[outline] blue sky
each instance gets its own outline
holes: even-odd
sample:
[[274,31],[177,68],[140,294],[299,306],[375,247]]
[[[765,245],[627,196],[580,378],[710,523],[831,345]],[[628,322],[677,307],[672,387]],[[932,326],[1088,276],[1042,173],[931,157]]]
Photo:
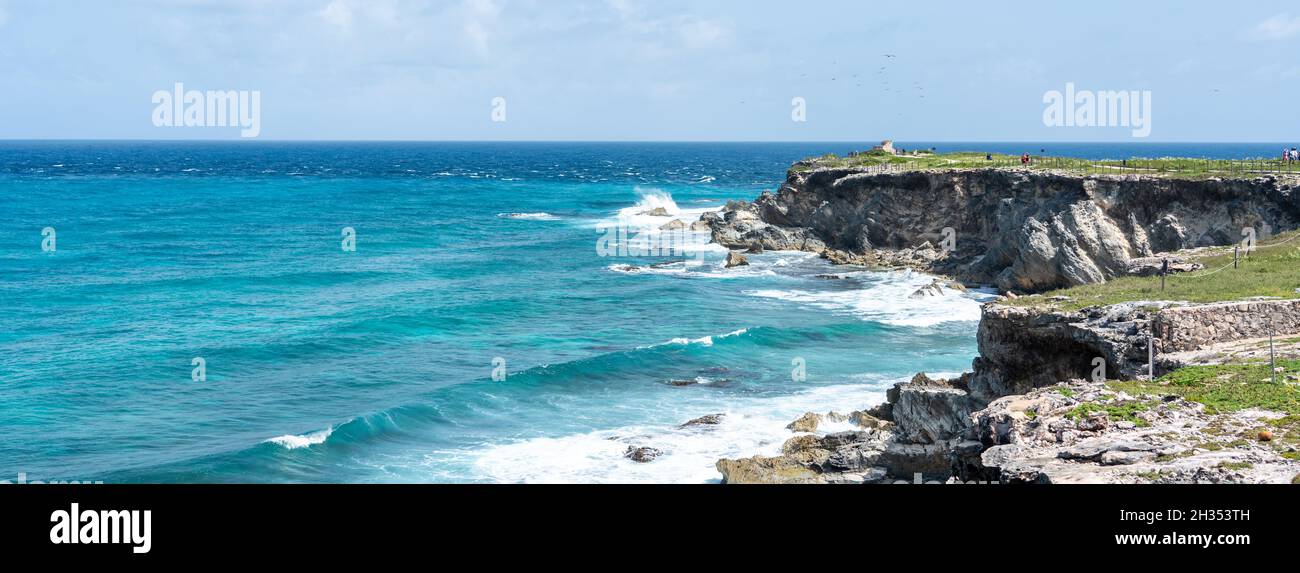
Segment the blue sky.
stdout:
[[[188,89],[260,90],[262,139],[577,140],[777,140],[1118,141],[1131,137],[1126,128],[1046,127],[1042,120],[1044,93],[1072,82],[1080,89],[1152,91],[1152,131],[1148,141],[1290,141],[1300,139],[1300,5],[1284,2],[963,2],[584,0],[121,0],[0,0],[0,138],[239,138],[237,129],[157,127],[151,121],[151,94],[182,81]],[[506,98],[506,122],[490,121],[494,97]],[[807,122],[791,121],[793,97],[806,100]]]

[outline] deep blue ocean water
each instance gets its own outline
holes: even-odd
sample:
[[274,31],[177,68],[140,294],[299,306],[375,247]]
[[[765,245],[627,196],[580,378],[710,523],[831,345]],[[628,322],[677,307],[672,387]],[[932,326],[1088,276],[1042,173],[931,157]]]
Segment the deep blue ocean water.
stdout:
[[[241,143],[0,142],[0,479],[160,482],[703,482],[717,479],[716,458],[775,453],[789,432],[782,427],[803,411],[862,408],[881,401],[884,388],[919,371],[950,373],[969,368],[980,293],[917,301],[906,296],[930,279],[915,273],[847,272],[806,254],[770,252],[751,256],[752,266],[723,270],[720,249],[703,249],[694,257],[607,257],[597,252],[598,227],[661,206],[688,223],[705,210],[778,187],[789,164],[803,157],[870,147],[843,143]],[[1136,156],[1271,157],[1283,144],[973,144],[902,142],[899,146],[1017,153],[1045,148],[1050,153],[1098,158]],[[636,463],[622,456],[630,445],[663,450],[652,463]],[[718,426],[680,428],[691,417],[724,412]],[[341,248],[345,226],[356,230],[356,251]],[[206,361],[206,381],[191,380],[196,356]],[[54,251],[42,250],[46,227],[54,228]],[[504,360],[505,380],[493,380],[494,359]]]

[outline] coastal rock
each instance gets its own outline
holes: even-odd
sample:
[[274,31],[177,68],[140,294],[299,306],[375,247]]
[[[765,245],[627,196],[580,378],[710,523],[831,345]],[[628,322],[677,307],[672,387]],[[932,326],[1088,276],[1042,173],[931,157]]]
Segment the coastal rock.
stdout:
[[685,223],[679,219],[675,219],[659,227],[660,230],[679,230],[684,229],[687,227]]
[[1130,259],[1126,265],[1126,274],[1132,276],[1158,276],[1165,267],[1165,261],[1168,260],[1168,270],[1170,274],[1192,272],[1204,269],[1203,264],[1174,257],[1166,257],[1154,256],[1152,257],[1142,257]]
[[929,444],[952,439],[962,434],[970,425],[971,403],[966,391],[945,385],[909,383],[898,387],[897,399],[892,401],[892,413],[900,441],[907,443]]
[[716,468],[722,475],[722,484],[779,484],[824,483],[825,481],[817,471],[798,461],[785,456],[771,457],[756,456],[737,460],[723,459],[716,462]]
[[695,426],[703,426],[720,424],[725,414],[717,413],[719,414],[711,414],[699,417],[688,421],[680,425],[679,427],[684,428]]
[[731,268],[739,266],[746,266],[750,264],[743,255],[734,251],[730,251],[726,257],[725,268]]
[[[831,262],[877,266],[906,266],[953,277],[964,283],[995,285],[1000,291],[1035,292],[1097,282],[1150,268],[1145,263],[1129,261],[1187,248],[1230,244],[1241,238],[1230,230],[1253,227],[1266,236],[1300,226],[1300,192],[1271,175],[1247,180],[1201,180],[1121,175],[1076,175],[991,168],[950,170],[875,172],[857,168],[821,167],[815,162],[791,170],[777,194],[765,192],[752,203],[734,202],[708,219],[714,242],[733,248],[746,248],[757,241],[766,249],[795,249],[822,252]],[[952,229],[952,250],[935,248],[946,239],[943,229]]]
[[[1127,303],[1072,312],[989,303],[983,307],[977,337],[980,354],[973,363],[974,372],[968,377],[969,392],[977,403],[987,403],[1002,396],[1025,393],[1037,387],[1052,385],[1060,381],[1089,377],[1098,369],[1099,358],[1106,378],[1132,378],[1146,371],[1148,341],[1154,304]],[[1157,375],[1168,370],[1170,366],[1157,361]]]
[[672,215],[663,207],[655,207],[655,208],[638,213],[638,215],[646,216],[667,217]]
[[811,412],[807,412],[797,419],[786,426],[787,429],[796,432],[815,432],[822,420],[822,415]]
[[931,297],[939,297],[943,295],[943,290],[938,280],[913,292],[909,297],[913,299]]
[[700,218],[709,226],[712,241],[723,246],[734,249],[748,249],[756,244],[766,250],[799,250],[819,253],[825,249],[824,243],[813,235],[808,229],[792,229],[766,223],[760,217],[754,204],[741,201],[730,201],[721,211],[706,213]]
[[645,447],[629,446],[623,455],[633,461],[640,463],[647,463],[652,461],[661,455],[662,451],[658,449],[650,447]]
[[[1287,483],[1300,467],[1300,462],[1285,458],[1285,448],[1275,448],[1269,443],[1243,439],[1259,427],[1261,419],[1280,419],[1282,414],[1248,410],[1229,413],[1208,413],[1204,406],[1175,396],[1130,395],[1102,383],[1079,380],[997,399],[986,408],[973,414],[975,432],[984,450],[977,455],[958,455],[957,476],[964,480],[976,479],[1015,483]],[[1123,406],[1143,423],[1111,420],[1103,426],[1085,422],[1079,415],[1086,406],[1094,410]]]
[[849,414],[849,421],[860,428],[871,429],[891,430],[895,426],[892,422],[880,419],[867,412],[859,411],[855,411]]
[[698,220],[691,223],[690,227],[689,227],[691,231],[698,232],[709,231],[710,227],[708,222],[703,220]]

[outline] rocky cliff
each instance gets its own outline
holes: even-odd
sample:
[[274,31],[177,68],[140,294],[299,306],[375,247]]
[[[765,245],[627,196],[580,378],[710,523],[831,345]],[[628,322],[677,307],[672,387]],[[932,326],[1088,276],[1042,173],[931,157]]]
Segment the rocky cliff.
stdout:
[[[727,483],[847,483],[931,480],[1022,482],[1284,482],[1300,475],[1300,426],[1289,413],[1252,408],[1224,413],[1168,389],[1147,387],[1136,397],[1110,384],[1138,379],[1152,370],[1156,376],[1193,364],[1219,363],[1232,358],[1261,359],[1258,339],[1271,333],[1300,335],[1300,300],[1253,300],[1218,304],[1143,301],[1073,310],[991,303],[983,308],[973,369],[955,380],[934,380],[922,375],[889,390],[887,403],[849,415],[861,430],[817,435],[815,413],[804,416],[779,456],[720,460],[717,466]],[[874,174],[853,170],[792,171],[777,194],[765,193],[753,203],[736,202],[703,217],[717,242],[730,247],[819,251],[833,262],[910,266],[1008,290],[1032,291],[1104,281],[1125,274],[1150,274],[1159,253],[1237,242],[1244,227],[1254,228],[1260,239],[1300,224],[1300,195],[1293,183],[1268,177],[1233,181],[1119,177],[1084,177],[1016,170],[972,170]],[[944,249],[945,227],[954,230],[952,250]],[[1300,357],[1300,339],[1292,339],[1287,352]],[[1279,444],[1265,427],[1276,427],[1285,441]],[[1193,270],[1197,264],[1178,261],[1180,270]]]
[[962,282],[996,285],[999,289],[1030,292],[1104,281],[1115,276],[1145,271],[1133,267],[1133,260],[1192,247],[1230,244],[1242,239],[1242,228],[1254,228],[1259,239],[1300,226],[1300,195],[1293,180],[1268,176],[1247,180],[1201,180],[1129,176],[1084,176],[1040,171],[992,169],[876,173],[855,169],[791,170],[777,193],[765,193],[752,203],[732,202],[720,213],[705,215],[715,242],[734,248],[793,249],[822,252],[834,262],[852,262],[870,265],[907,265],[954,277]]

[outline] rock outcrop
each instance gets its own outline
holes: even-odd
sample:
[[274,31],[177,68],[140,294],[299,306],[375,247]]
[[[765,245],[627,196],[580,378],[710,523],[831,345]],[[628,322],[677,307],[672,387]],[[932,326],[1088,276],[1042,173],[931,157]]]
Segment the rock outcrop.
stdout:
[[[792,170],[776,194],[766,192],[753,202],[729,202],[721,211],[703,215],[716,243],[741,250],[756,244],[767,250],[801,250],[822,253],[833,262],[885,266],[903,265],[950,276],[964,283],[992,284],[1005,291],[1033,292],[1096,282],[1131,273],[1151,273],[1154,255],[1194,247],[1230,244],[1241,239],[1242,228],[1252,227],[1260,238],[1300,226],[1300,194],[1289,180],[1268,176],[1250,180],[1198,180],[1114,175],[1081,176],[1037,171],[990,169],[872,173],[857,169],[817,168]],[[1174,261],[1170,271],[1194,270],[1196,266]]]
[[[1004,483],[1289,483],[1300,471],[1300,461],[1294,461],[1295,447],[1276,447],[1259,438],[1259,426],[1277,419],[1277,415],[1251,409],[1224,415],[1207,413],[1205,406],[1174,396],[1135,396],[1111,389],[1102,383],[1075,381],[999,399],[974,415],[974,431],[984,451],[958,465],[956,478],[965,481],[992,481]],[[1085,406],[1102,404],[1135,412],[1132,420],[1112,420],[1106,411],[1091,410]]]
[[745,256],[735,251],[731,251],[726,255],[725,268],[731,268],[739,266],[747,266],[749,263]]
[[946,479],[954,473],[954,453],[966,439],[971,427],[970,402],[964,390],[947,381],[931,379],[919,373],[912,381],[898,384],[888,392],[889,408],[872,409],[887,420],[865,411],[856,411],[848,415],[806,413],[786,427],[794,432],[816,432],[822,420],[839,421],[849,420],[861,429],[814,435],[793,436],[782,446],[782,455],[718,460],[717,467],[725,483],[866,483],[920,479]]
[[[1300,300],[1230,304],[1130,303],[1073,311],[986,304],[978,333],[980,356],[973,361],[974,370],[952,380],[935,380],[920,374],[887,390],[885,403],[847,415],[807,413],[786,427],[802,434],[787,441],[780,456],[719,460],[717,467],[726,483],[864,483],[943,480],[1050,483],[1237,482],[1287,482],[1300,472],[1295,449],[1300,440],[1300,428],[1283,445],[1293,450],[1257,446],[1252,442],[1275,442],[1271,429],[1265,439],[1260,428],[1279,413],[1254,410],[1229,414],[1207,413],[1205,407],[1174,395],[1134,396],[1109,388],[1105,380],[1134,380],[1147,374],[1148,341],[1153,341],[1156,374],[1232,354],[1260,359],[1259,335],[1267,335],[1268,323],[1259,316],[1290,315],[1300,309]],[[860,430],[816,435],[826,422],[848,419]],[[1210,344],[1220,334],[1248,338],[1239,347]],[[1300,341],[1291,341],[1278,350],[1280,356],[1300,357]],[[1134,412],[1132,419],[1111,419],[1110,411]],[[1287,320],[1285,333],[1300,333],[1300,323]],[[1283,382],[1296,384],[1300,377],[1288,372]],[[1185,342],[1183,332],[1205,333]],[[1190,345],[1203,352],[1182,350]]]
[[[1144,301],[1071,310],[1042,295],[1030,295],[1031,306],[1016,302],[985,304],[977,334],[979,353],[970,371],[953,380],[934,380],[922,374],[887,391],[887,402],[848,415],[858,430],[818,433],[833,415],[806,414],[786,428],[801,433],[784,442],[780,455],[718,461],[725,483],[864,483],[944,480],[1049,483],[1104,482],[1286,483],[1300,478],[1300,423],[1281,413],[1250,408],[1222,414],[1153,384],[1116,386],[1106,380],[1132,381],[1194,364],[1221,363],[1226,355],[1260,359],[1260,337],[1300,334],[1300,300],[1254,300],[1216,304]],[[1300,193],[1291,179],[1205,180],[1124,176],[1081,176],[1039,171],[996,169],[870,173],[861,170],[820,168],[815,161],[797,164],[779,191],[702,216],[715,241],[730,248],[816,251],[833,263],[883,267],[909,266],[959,279],[939,280],[912,293],[918,299],[966,284],[995,284],[1012,300],[1024,293],[1105,281],[1116,276],[1197,271],[1203,267],[1174,251],[1235,242],[1247,226],[1263,237],[1300,226]],[[1300,375],[1284,372],[1282,383],[1296,384]],[[1118,388],[1142,388],[1144,393],[1133,396]],[[1300,342],[1292,341],[1290,351],[1300,356]]]

